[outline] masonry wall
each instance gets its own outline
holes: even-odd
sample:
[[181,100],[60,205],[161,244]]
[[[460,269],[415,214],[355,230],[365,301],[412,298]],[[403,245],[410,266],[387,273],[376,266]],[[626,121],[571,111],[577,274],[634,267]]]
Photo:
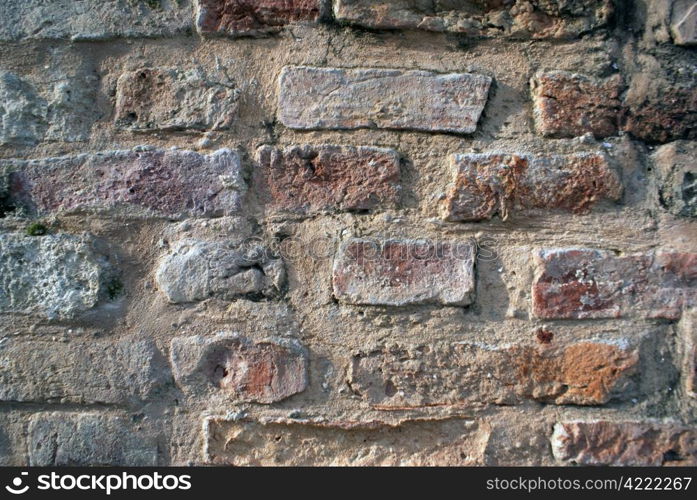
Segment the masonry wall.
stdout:
[[3,0],[0,7],[0,459],[2,465],[169,465],[203,464],[358,465],[672,465],[697,464],[697,167],[697,3],[691,0],[482,0],[478,1],[278,0]]

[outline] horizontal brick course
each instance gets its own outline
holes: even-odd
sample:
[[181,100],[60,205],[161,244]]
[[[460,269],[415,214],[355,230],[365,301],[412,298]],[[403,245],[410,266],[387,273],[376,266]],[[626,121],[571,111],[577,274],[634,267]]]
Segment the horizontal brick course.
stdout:
[[486,153],[476,154],[453,155],[450,160],[454,176],[453,184],[448,193],[443,208],[444,219],[451,221],[475,221],[489,219],[496,215],[506,219],[510,212],[527,209],[561,209],[580,214],[587,213],[595,203],[603,199],[618,200],[622,193],[622,186],[618,175],[610,166],[606,157],[601,154],[585,153],[570,155],[558,155],[540,156],[525,154]]
[[308,215],[336,211],[360,211],[381,208],[394,208],[398,202],[400,191],[400,157],[394,150],[378,148],[327,145],[315,146],[307,145],[281,149],[263,146],[256,152],[259,166],[256,177],[256,186],[269,211]]
[[623,393],[639,366],[638,348],[627,345],[594,341],[579,341],[571,344],[535,347],[523,345],[501,346],[459,342],[448,343],[442,342],[408,346],[392,345],[354,355],[350,364],[348,381],[352,391],[377,408],[386,410],[479,404],[513,405],[528,400],[557,404],[600,405],[614,398],[627,399]]
[[333,288],[335,297],[341,302],[356,304],[401,306],[411,304],[436,304],[458,306],[469,305],[472,301],[475,287],[474,264],[475,255],[473,243],[463,241],[391,240],[352,239],[342,244],[335,258],[333,270]]
[[0,160],[0,168],[9,171],[9,199],[16,206],[23,207],[36,216],[65,212],[125,210],[135,215],[143,215],[207,217],[233,214],[239,210],[246,185],[242,177],[239,157],[236,152],[224,149],[208,155],[182,150],[154,150],[140,151],[115,151],[26,161],[20,160]]
[[463,74],[439,74],[423,71],[410,71],[387,69],[350,69],[301,67],[285,67],[280,77],[279,120],[287,127],[295,129],[349,129],[368,128],[449,132],[468,134],[474,132],[487,100],[492,78],[483,75]]
[[697,299],[697,254],[683,253],[664,253],[617,256],[611,252],[588,249],[555,249],[542,251],[537,255],[538,273],[533,285],[533,311],[536,316],[551,319],[613,318],[628,317],[678,319],[685,307],[693,307]]

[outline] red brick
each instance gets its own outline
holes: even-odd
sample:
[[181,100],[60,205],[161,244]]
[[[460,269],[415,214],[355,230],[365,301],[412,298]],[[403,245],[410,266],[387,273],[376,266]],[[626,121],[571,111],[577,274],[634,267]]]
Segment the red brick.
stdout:
[[680,317],[684,307],[694,306],[697,301],[697,254],[683,253],[664,253],[617,256],[610,252],[588,249],[557,249],[541,251],[537,256],[538,274],[533,286],[533,311],[536,316],[544,318],[608,318],[631,317],[676,319]]
[[398,409],[466,405],[475,403],[508,405],[520,403],[528,399],[555,404],[601,405],[614,398],[621,398],[638,366],[640,353],[636,347],[624,347],[618,344],[589,341],[563,345],[538,345],[490,346],[458,342],[429,344],[406,347],[395,345],[359,353],[353,356],[349,369],[349,384],[353,392],[378,409],[393,410]]
[[335,259],[333,274],[334,295],[339,301],[351,304],[384,305],[399,306],[409,304],[469,305],[474,295],[474,249],[471,242],[412,240],[384,240],[352,239],[342,245]]
[[129,214],[151,214],[174,217],[183,216],[204,217],[228,215],[238,211],[245,188],[238,153],[228,150],[220,150],[210,155],[202,155],[191,151],[177,150],[152,150],[143,152],[127,151],[108,151],[100,153],[29,161],[10,160],[0,161],[0,167],[9,168],[9,198],[14,205],[23,207],[33,214],[44,215],[59,212],[101,211],[124,210]]
[[395,466],[399,465],[430,466],[482,465],[490,428],[486,424],[455,418],[422,418],[399,422],[304,419],[300,420],[271,418],[256,421],[249,419],[236,420],[210,417],[205,422],[205,460],[209,463],[220,465],[249,466]]
[[680,465],[697,465],[697,434],[694,429],[677,424],[663,424],[644,422],[625,422],[593,421],[591,422],[571,422],[556,424],[552,438],[552,447],[555,457],[562,462],[586,465],[641,466]]
[[395,208],[400,192],[400,157],[394,150],[365,147],[336,146],[332,145],[314,146],[307,145],[281,149],[269,147],[260,147],[258,154],[257,187],[269,210],[308,215],[339,210],[346,211],[359,211],[377,208]]
[[171,356],[174,377],[177,383],[187,394],[197,398],[223,395],[225,401],[254,402],[268,404],[282,400],[305,390],[307,383],[307,361],[305,353],[298,347],[293,345],[284,345],[279,341],[268,341],[256,342],[238,335],[221,333],[213,337],[192,336],[172,339]]
[[531,85],[534,103],[534,114],[537,131],[542,135],[548,137],[574,137],[590,133],[599,138],[616,135],[620,126],[621,108],[620,94],[621,90],[621,80],[618,76],[602,81],[587,76],[560,71],[542,73],[533,78]]
[[303,21],[317,21],[320,15],[320,0],[198,0],[198,9],[196,21],[198,31],[203,34],[256,35],[278,31],[286,24]]
[[622,193],[621,182],[617,174],[609,165],[603,154],[586,154],[541,156],[488,153],[479,154],[453,155],[451,159],[454,180],[443,207],[443,218],[450,221],[476,221],[491,218],[498,214],[505,219],[511,210],[528,209],[560,209],[580,214],[587,213],[596,202],[603,199],[618,200]]

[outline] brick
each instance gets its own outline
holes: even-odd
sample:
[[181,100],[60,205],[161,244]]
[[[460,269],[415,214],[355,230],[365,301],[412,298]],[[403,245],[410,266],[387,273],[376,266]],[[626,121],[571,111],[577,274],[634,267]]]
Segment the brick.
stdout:
[[204,428],[206,436],[205,455],[208,463],[242,466],[276,465],[309,466],[393,466],[474,465],[482,463],[484,450],[488,436],[487,425],[455,418],[445,419],[417,419],[396,424],[378,421],[359,422],[341,421],[269,419],[262,421],[234,420],[212,417],[207,419]]
[[0,160],[0,168],[9,171],[9,197],[13,204],[24,208],[30,213],[38,216],[60,213],[118,211],[123,215],[151,215],[171,217],[209,217],[233,214],[239,210],[246,186],[241,173],[240,159],[236,152],[224,149],[208,155],[182,150],[154,150],[141,151],[115,151],[26,161],[22,160]]
[[256,342],[236,334],[221,333],[213,337],[194,336],[173,338],[171,346],[171,361],[176,382],[186,393],[195,397],[207,397],[221,393],[226,401],[263,403],[268,404],[283,400],[293,395],[304,391],[308,382],[306,353],[298,345],[282,341],[270,341]]
[[683,217],[697,217],[697,167],[694,160],[697,156],[697,141],[677,141],[657,148],[652,157],[658,179],[658,192],[660,204],[672,214]]
[[342,302],[353,304],[400,306],[410,304],[436,304],[456,306],[463,306],[472,303],[475,288],[474,265],[475,254],[472,242],[413,240],[386,240],[352,239],[342,244],[335,258],[333,270],[333,289],[335,297]]
[[131,338],[114,342],[76,339],[66,342],[36,340],[8,337],[0,346],[0,400],[16,402],[88,403],[134,404],[149,399],[171,380],[166,361],[151,340]]
[[0,23],[0,40],[11,41],[26,39],[49,39],[100,40],[121,37],[162,37],[187,33],[192,29],[191,4],[189,0],[168,1],[164,0],[137,0],[115,1],[85,0],[78,2],[71,0],[3,0],[3,19]]
[[693,140],[697,139],[697,87],[694,80],[694,65],[670,52],[658,52],[655,57],[644,55],[640,58],[630,80],[625,99],[626,117],[623,129],[637,138],[650,143],[663,143],[682,139]]
[[112,267],[101,243],[89,235],[76,236],[65,234],[48,235],[35,237],[19,234],[5,233],[0,236],[0,313],[29,314],[51,319],[68,319],[73,318],[93,308],[108,297],[107,287],[112,280],[118,277],[117,270]]
[[587,76],[560,71],[554,71],[547,73],[539,73],[531,80],[531,89],[533,98],[535,123],[538,133],[546,137],[575,137],[589,133],[598,138],[616,135],[619,131],[622,104],[620,100],[621,86],[621,78],[617,76],[601,81]]
[[467,134],[474,132],[487,100],[491,80],[488,76],[469,74],[439,74],[423,71],[410,71],[386,69],[353,69],[294,67],[284,67],[280,79],[279,118],[284,126],[295,129],[349,129],[368,128],[448,132]]
[[321,0],[197,0],[197,6],[196,25],[199,33],[206,35],[255,36],[276,32],[280,30],[286,25],[299,22],[316,22],[320,16],[320,6]]
[[626,342],[609,343],[590,341],[565,345],[541,346],[514,345],[509,347],[460,342],[427,344],[411,346],[389,345],[355,354],[350,363],[348,381],[353,393],[360,396],[376,409],[389,410],[480,404],[512,405],[531,400],[554,404],[601,405],[613,399],[623,398],[639,365],[639,350]]
[[640,466],[681,465],[697,465],[697,435],[693,429],[676,424],[664,424],[645,422],[576,421],[556,424],[551,439],[553,452],[557,460],[567,463],[586,465]]
[[477,221],[491,218],[499,214],[505,220],[511,211],[530,209],[560,209],[579,214],[587,213],[600,200],[618,200],[622,193],[622,185],[618,175],[609,165],[605,155],[585,153],[570,155],[535,156],[498,153],[451,155],[451,167],[455,177],[443,205],[443,219],[451,221]]
[[571,2],[558,0],[518,3],[495,0],[434,1],[428,2],[421,0],[335,0],[334,13],[337,21],[375,29],[417,29],[440,32],[453,32],[476,36],[492,37],[569,39],[591,30],[605,26],[613,11],[612,0],[575,0]]
[[171,303],[183,303],[200,301],[213,297],[228,300],[240,297],[273,297],[278,295],[285,283],[285,268],[281,259],[272,257],[270,249],[251,239],[251,245],[229,245],[225,243],[185,239],[174,244],[172,250],[161,259],[156,274],[156,281],[160,289]]
[[672,3],[671,23],[670,28],[674,43],[678,45],[690,46],[697,44],[697,4],[692,0],[674,0]]
[[142,68],[135,71],[126,72],[120,76],[117,83],[115,123],[119,128],[137,131],[164,130],[219,130],[228,128],[235,121],[238,108],[239,90],[228,84],[212,81],[199,68],[186,71],[164,68]]
[[154,466],[158,464],[157,441],[125,417],[85,413],[70,413],[46,412],[32,416],[29,423],[29,466]]
[[269,211],[308,215],[338,211],[361,211],[379,208],[396,208],[400,193],[400,157],[394,150],[377,148],[328,145],[315,146],[305,145],[282,149],[265,146],[259,149],[257,156],[259,166],[256,178],[257,188]]
[[536,256],[538,271],[533,287],[533,312],[538,317],[552,319],[616,318],[625,317],[679,319],[684,307],[692,307],[697,301],[697,254],[685,253],[657,253],[617,256],[611,252],[589,249],[552,249],[542,251]]

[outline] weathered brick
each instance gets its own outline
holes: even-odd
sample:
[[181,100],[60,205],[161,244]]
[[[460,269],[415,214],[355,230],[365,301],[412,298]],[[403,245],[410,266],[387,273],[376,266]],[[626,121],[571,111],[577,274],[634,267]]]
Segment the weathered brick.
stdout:
[[157,441],[125,417],[85,413],[70,413],[46,412],[32,416],[29,425],[29,466],[154,466],[158,464]]
[[285,268],[281,259],[273,257],[269,248],[254,240],[250,240],[251,244],[239,246],[229,245],[223,242],[211,242],[185,239],[176,243],[170,252],[161,259],[156,274],[157,285],[171,303],[182,303],[199,301],[214,297],[229,300],[242,296],[276,296],[285,283]]
[[650,143],[663,143],[681,139],[697,140],[697,88],[694,77],[694,64],[669,52],[660,52],[655,56],[643,55],[637,62],[637,66],[631,77],[625,98],[626,118],[623,129],[635,137]]
[[531,89],[533,97],[535,122],[538,133],[547,137],[577,137],[591,132],[597,139],[617,134],[620,125],[621,109],[620,93],[621,89],[621,78],[618,76],[602,81],[587,76],[560,71],[545,73],[539,73],[531,80]]
[[474,465],[482,463],[489,432],[487,425],[455,418],[445,419],[419,419],[398,423],[374,421],[361,422],[339,421],[268,419],[263,421],[233,420],[212,417],[207,419],[204,427],[206,435],[205,458],[209,463],[242,466],[255,465],[334,466],[381,466]]
[[542,38],[563,39],[574,38],[585,32],[605,26],[613,11],[612,0],[576,0],[572,1],[552,0],[519,3],[496,0],[467,0],[454,2],[445,0],[430,1],[416,0],[337,0],[333,3],[336,20],[375,29],[420,29],[439,32],[454,32],[477,36],[509,37],[516,38]]
[[169,36],[189,32],[192,27],[190,0],[107,0],[85,0],[78,2],[71,0],[3,0],[3,18],[0,24],[0,40],[45,39],[97,40],[119,37],[150,37]]
[[259,149],[257,155],[259,166],[256,173],[257,188],[268,210],[306,215],[337,211],[360,211],[378,208],[395,208],[400,192],[400,157],[394,150],[377,148],[327,145],[317,146],[307,145],[280,149],[266,146]]
[[409,346],[391,345],[355,354],[350,363],[348,381],[353,393],[359,395],[376,408],[389,410],[438,406],[454,406],[474,403],[507,405],[516,404],[528,399],[557,404],[599,405],[615,398],[622,398],[639,363],[639,350],[626,342],[610,343],[587,341],[565,345],[541,346],[516,345],[512,346],[485,345],[461,342],[428,344]]
[[262,403],[268,404],[280,401],[305,390],[307,386],[307,361],[305,352],[298,345],[284,341],[272,341],[254,342],[247,338],[234,334],[221,333],[213,337],[194,336],[173,338],[171,346],[171,361],[176,382],[186,393],[196,397],[208,397],[222,394],[226,401]]
[[82,403],[118,403],[122,404],[147,400],[171,379],[166,361],[152,341],[147,339],[131,338],[115,342],[90,340],[72,340],[68,342],[41,340],[28,340],[10,337],[0,344],[0,401]]
[[280,78],[279,119],[285,126],[295,129],[346,129],[369,128],[417,130],[435,132],[473,133],[487,101],[491,78],[482,75],[466,74],[439,74],[423,71],[412,71],[385,69],[351,69],[296,67],[285,67]]
[[631,317],[676,319],[680,317],[684,307],[694,306],[697,302],[697,254],[683,253],[658,253],[618,256],[611,252],[589,249],[554,249],[541,251],[537,256],[538,272],[533,287],[533,311],[536,316],[544,318],[608,318]]
[[622,193],[622,185],[617,173],[610,167],[605,156],[601,154],[587,154],[538,156],[496,153],[453,155],[451,159],[454,181],[443,206],[443,219],[451,221],[473,221],[489,219],[499,214],[504,220],[513,209],[561,209],[579,213],[587,213],[596,202],[603,199],[618,200]]
[[63,212],[101,211],[118,209],[127,214],[144,215],[209,217],[233,214],[239,209],[246,186],[242,176],[239,155],[235,152],[224,149],[207,156],[184,150],[110,151],[99,153],[27,161],[21,160],[0,160],[0,168],[9,172],[9,198],[14,205],[23,207],[32,214],[41,215]]
[[49,235],[37,237],[8,233],[0,235],[0,313],[34,314],[51,319],[68,319],[95,307],[100,301],[108,298],[107,287],[111,280],[116,279],[117,273],[109,262],[109,257],[98,240],[88,235],[77,236],[65,234]]
[[678,45],[693,45],[697,44],[697,4],[692,0],[673,0],[672,5],[671,24],[670,28],[674,43]]
[[318,20],[320,15],[320,0],[197,0],[197,9],[196,24],[199,32],[208,35],[255,36],[279,31],[287,24],[299,22],[313,22]]
[[144,68],[134,71],[126,72],[119,77],[117,84],[115,120],[116,127],[137,131],[160,130],[183,130],[187,129],[204,130],[210,129],[217,130],[228,128],[235,120],[238,108],[239,90],[228,84],[212,81],[199,69],[184,71],[165,68]]
[[558,461],[587,465],[641,466],[680,465],[697,465],[697,434],[694,429],[677,424],[665,424],[646,422],[575,421],[556,424],[551,439],[553,452]]
[[472,242],[413,240],[386,240],[352,239],[342,244],[335,258],[333,272],[333,288],[335,297],[340,301],[351,304],[381,305],[432,304],[463,306],[471,303],[475,288],[474,265],[475,254]]
[[697,217],[697,165],[694,164],[697,157],[697,141],[677,141],[658,148],[653,155],[653,162],[656,168],[658,179],[659,200],[662,206],[675,215],[685,217]]

